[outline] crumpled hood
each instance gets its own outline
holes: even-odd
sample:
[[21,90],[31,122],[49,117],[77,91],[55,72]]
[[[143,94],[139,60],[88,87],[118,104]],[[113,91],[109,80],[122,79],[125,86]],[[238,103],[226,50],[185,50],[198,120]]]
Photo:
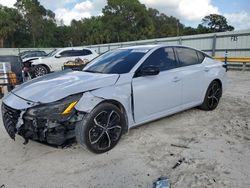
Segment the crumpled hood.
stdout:
[[24,99],[34,102],[48,103],[56,101],[73,94],[75,94],[108,86],[115,84],[120,75],[116,74],[108,74],[90,73],[81,71],[77,71],[65,70],[67,71],[62,71],[46,75],[29,81],[15,88],[12,93]]

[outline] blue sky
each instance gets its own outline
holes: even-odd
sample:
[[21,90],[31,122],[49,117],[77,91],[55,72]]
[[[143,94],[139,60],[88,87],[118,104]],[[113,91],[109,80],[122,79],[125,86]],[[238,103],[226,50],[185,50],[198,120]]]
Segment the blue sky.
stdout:
[[[226,17],[229,23],[234,26],[236,30],[250,29],[250,0],[138,0],[142,3],[149,7],[155,8],[169,16],[171,15],[177,17],[183,23],[187,26],[197,27],[198,24],[201,23],[201,19],[206,15],[213,13],[221,14]],[[80,20],[82,18],[99,15],[101,14],[102,9],[106,4],[106,0],[39,0],[42,5],[49,9],[53,10],[56,14],[57,20],[63,20],[66,25],[69,25],[72,19]],[[0,4],[12,7],[16,0],[0,0]]]
[[243,10],[248,11],[249,14],[250,10],[250,1],[248,0],[212,0],[212,4],[213,4],[218,7],[220,11],[226,13],[239,12]]

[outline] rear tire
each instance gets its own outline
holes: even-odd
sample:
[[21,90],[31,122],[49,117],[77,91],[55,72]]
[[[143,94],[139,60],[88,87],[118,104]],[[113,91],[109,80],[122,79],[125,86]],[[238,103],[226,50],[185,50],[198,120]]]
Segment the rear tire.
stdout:
[[215,80],[212,82],[211,82],[208,88],[203,102],[201,106],[200,105],[200,109],[208,111],[213,110],[218,106],[222,93],[222,88],[219,82]]
[[85,148],[86,148],[95,153],[103,153],[108,151],[112,149],[119,141],[126,123],[124,116],[121,112],[119,108],[112,104],[106,103],[102,103],[97,106],[94,110],[85,116],[84,119],[76,124],[75,133],[77,142],[81,144]]
[[50,72],[48,68],[46,66],[42,65],[36,65],[34,68],[34,76],[37,77],[42,76],[49,73]]

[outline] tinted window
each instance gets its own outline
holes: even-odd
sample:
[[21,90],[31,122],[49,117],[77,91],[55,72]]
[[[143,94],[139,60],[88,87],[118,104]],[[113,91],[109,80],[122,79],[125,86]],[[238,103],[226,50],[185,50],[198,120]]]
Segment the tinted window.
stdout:
[[84,49],[83,51],[85,55],[89,55],[93,53],[89,50]]
[[42,56],[46,56],[46,53],[42,51],[38,52],[36,52],[36,55],[37,57]]
[[119,49],[117,50],[111,51],[104,54],[100,56],[90,63],[84,70],[84,71],[89,72],[96,72],[108,74],[121,74],[128,73],[137,63],[145,54],[148,50],[140,50],[134,49],[136,50],[130,49]]
[[84,50],[72,50],[72,56],[84,56],[85,55],[83,51]]
[[74,56],[84,56],[92,54],[93,53],[89,50],[84,50],[86,49],[82,50],[73,50],[73,51]]
[[150,66],[154,66],[158,67],[161,71],[168,70],[176,67],[176,62],[174,53],[173,48],[160,48],[151,54],[145,61],[142,65],[144,67]]
[[61,57],[68,57],[75,56],[73,50],[67,50],[65,51],[64,51],[60,53]]
[[192,49],[186,48],[175,48],[175,50],[178,56],[179,61],[181,65],[181,66],[185,66],[197,64],[199,63],[198,57],[196,51]]

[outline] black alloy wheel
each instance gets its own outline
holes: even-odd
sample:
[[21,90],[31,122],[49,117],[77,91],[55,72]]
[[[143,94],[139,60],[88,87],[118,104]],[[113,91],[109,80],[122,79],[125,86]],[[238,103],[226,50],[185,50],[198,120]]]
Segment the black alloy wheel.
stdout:
[[201,109],[209,111],[207,110],[213,110],[218,106],[222,93],[222,88],[219,82],[215,80],[215,81],[212,82],[209,86],[207,90],[205,98],[203,103],[200,107]]
[[125,122],[124,116],[121,112],[119,108],[111,104],[104,103],[99,105],[89,114],[88,114],[80,124],[76,125],[76,138],[79,143],[84,146],[87,146],[88,149],[95,153],[103,153],[112,149],[118,142],[122,134],[123,129]]

